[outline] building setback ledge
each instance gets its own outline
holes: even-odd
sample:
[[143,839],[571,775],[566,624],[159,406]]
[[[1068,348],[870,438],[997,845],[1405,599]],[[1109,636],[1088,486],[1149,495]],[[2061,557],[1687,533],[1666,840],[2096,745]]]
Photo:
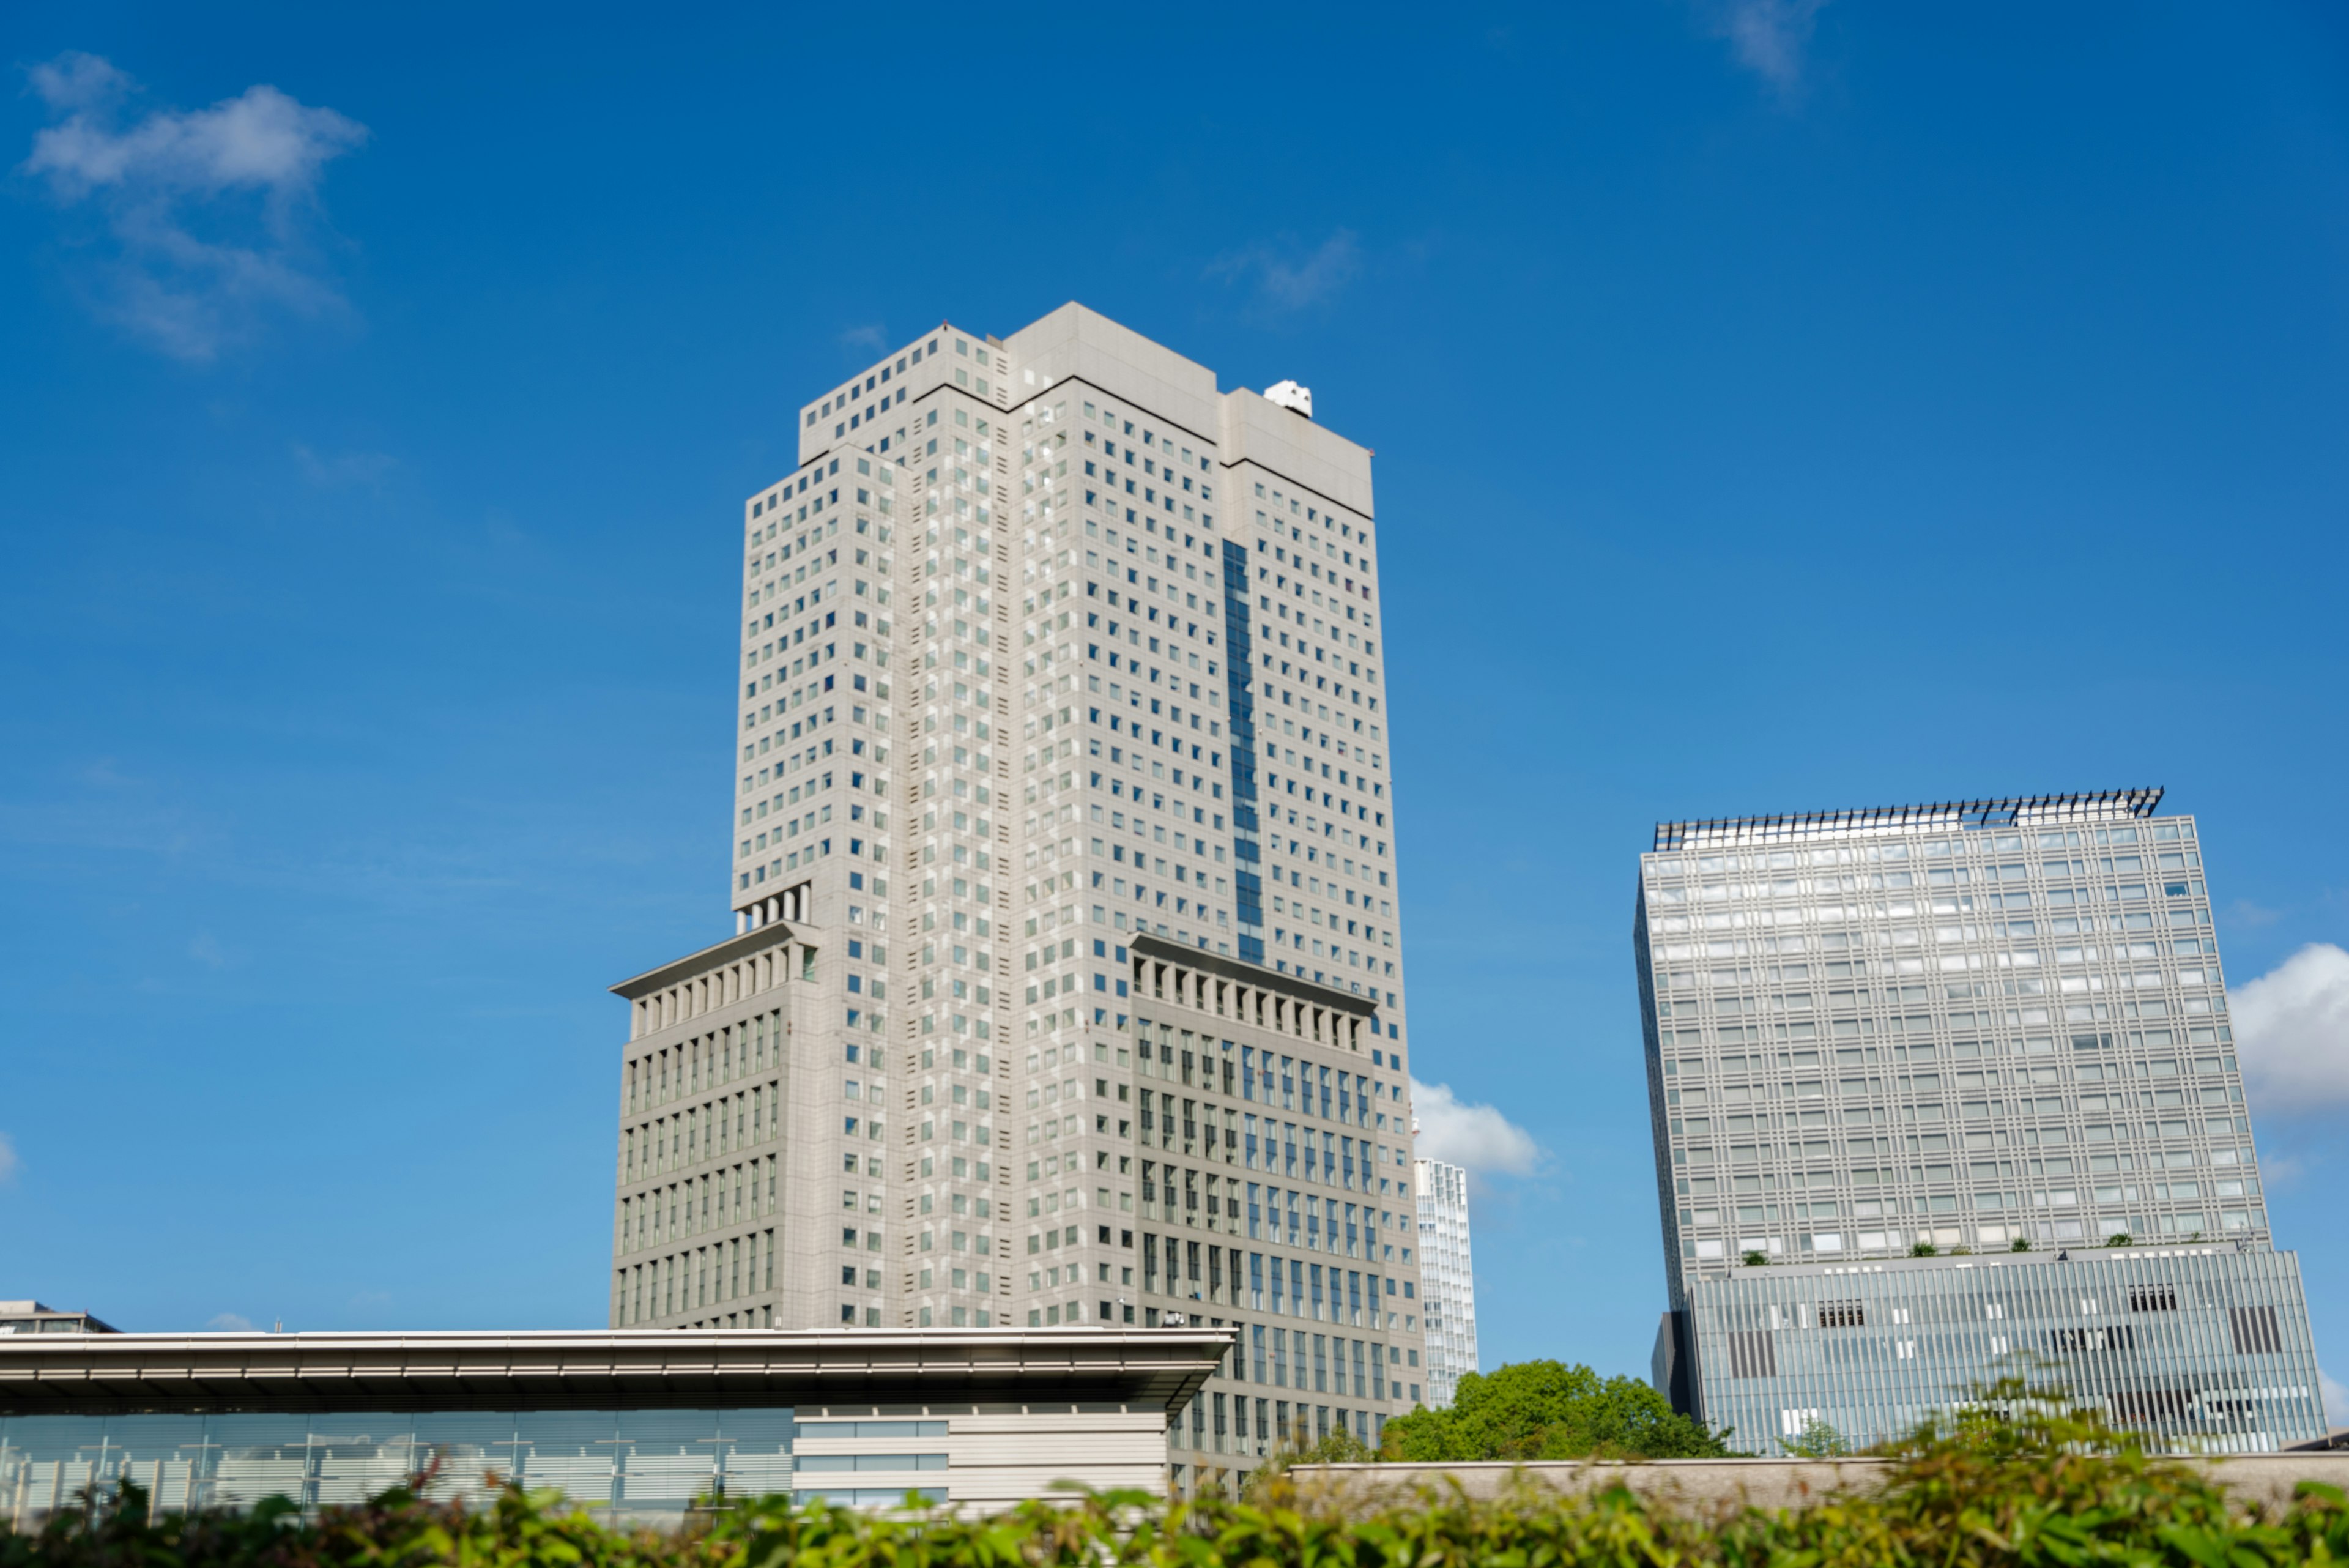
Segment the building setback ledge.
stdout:
[[770,922],[608,987],[610,992],[631,1002],[770,947],[795,940],[808,947],[816,945],[804,932],[799,923]]
[[1216,954],[1162,938],[1137,934],[1127,944],[1137,957],[1185,967],[1268,992],[1278,992],[1317,1005],[1365,1017],[1374,1016],[1378,1004],[1374,1000],[1225,955]]

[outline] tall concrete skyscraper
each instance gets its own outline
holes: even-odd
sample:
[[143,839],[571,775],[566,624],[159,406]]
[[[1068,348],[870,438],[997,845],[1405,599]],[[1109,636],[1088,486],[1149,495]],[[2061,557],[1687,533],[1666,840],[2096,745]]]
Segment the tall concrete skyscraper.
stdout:
[[1641,863],[1635,933],[1671,1307],[1659,1335],[1655,1376],[1678,1404],[1765,1453],[1820,1421],[1860,1443],[1889,1437],[2002,1373],[2054,1379],[2160,1447],[2247,1451],[2322,1433],[2317,1373],[2295,1257],[2274,1251],[2234,1049],[2198,826],[2189,815],[2158,816],[2158,789],[1661,824]]
[[1415,1161],[1420,1251],[1428,1375],[1427,1405],[1444,1409],[1452,1405],[1460,1377],[1479,1371],[1466,1169],[1459,1166],[1423,1158]]
[[615,1324],[895,1327],[1207,1322],[1240,1324],[1242,1346],[1173,1438],[1177,1480],[1248,1465],[1275,1444],[1346,1423],[1367,1437],[1423,1387],[1381,602],[1368,452],[1314,422],[1304,389],[1219,392],[1213,372],[1073,304],[1003,339],[941,325],[800,409],[798,465],[744,501],[740,658],[726,894],[736,935],[615,988],[633,1004],[624,1063],[612,1310]]

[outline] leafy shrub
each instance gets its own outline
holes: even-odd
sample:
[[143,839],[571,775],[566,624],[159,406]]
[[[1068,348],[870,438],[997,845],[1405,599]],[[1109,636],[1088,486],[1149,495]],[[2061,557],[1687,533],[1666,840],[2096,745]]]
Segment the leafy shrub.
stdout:
[[1413,1501],[1347,1511],[1300,1501],[1292,1487],[1246,1502],[1216,1498],[1175,1505],[1138,1493],[1086,1495],[1063,1507],[1033,1503],[983,1520],[916,1508],[888,1518],[776,1498],[710,1503],[692,1527],[667,1534],[601,1523],[553,1493],[509,1490],[480,1511],[430,1501],[412,1485],[305,1523],[282,1501],[243,1513],[147,1516],[147,1496],[133,1485],[20,1534],[0,1523],[0,1568],[2086,1568],[2093,1564],[2245,1568],[2349,1561],[2349,1511],[2340,1490],[2304,1484],[2294,1505],[2268,1516],[2236,1504],[2189,1468],[2147,1457],[2128,1436],[2009,1385],[1891,1447],[1891,1484],[1875,1495],[1829,1495],[1801,1510],[1697,1514],[1648,1503],[1621,1487],[1580,1499],[1527,1488],[1489,1502],[1435,1489]]

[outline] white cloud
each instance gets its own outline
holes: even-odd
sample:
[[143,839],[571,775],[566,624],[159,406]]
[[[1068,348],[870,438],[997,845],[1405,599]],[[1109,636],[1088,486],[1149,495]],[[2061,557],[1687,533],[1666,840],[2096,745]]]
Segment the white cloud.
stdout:
[[251,1332],[254,1327],[253,1322],[242,1315],[232,1313],[222,1313],[209,1320],[206,1324],[206,1328],[218,1332]]
[[1418,1156],[1461,1166],[1480,1176],[1501,1174],[1522,1177],[1532,1175],[1543,1152],[1530,1133],[1512,1123],[1494,1106],[1462,1103],[1446,1085],[1424,1085],[1413,1079],[1412,1095],[1418,1127],[1415,1146]]
[[1301,259],[1293,258],[1294,246],[1253,245],[1216,258],[1206,268],[1207,275],[1255,280],[1259,303],[1275,310],[1293,311],[1323,302],[1333,296],[1359,271],[1361,260],[1358,238],[1351,231],[1340,229]]
[[2349,1426],[2349,1388],[2320,1368],[2319,1374],[2320,1388],[2328,1428]]
[[20,1163],[11,1139],[6,1134],[0,1134],[0,1185],[12,1181]]
[[128,93],[133,85],[129,78],[103,58],[79,51],[67,51],[52,60],[29,67],[27,77],[34,94],[54,109],[74,109],[106,106]]
[[2230,992],[2237,1045],[2249,1092],[2271,1114],[2349,1103],[2349,951],[2327,942],[2306,946],[2276,969]]
[[1727,0],[1713,16],[1713,34],[1727,40],[1739,63],[1761,77],[1781,94],[1791,94],[1801,86],[1806,65],[1805,51],[1826,0]]
[[29,84],[57,121],[38,131],[19,172],[41,178],[59,206],[101,213],[107,235],[86,286],[100,313],[153,346],[181,359],[207,360],[274,309],[313,317],[343,308],[342,297],[316,259],[316,190],[325,164],[365,141],[367,129],[332,109],[310,107],[265,84],[193,112],[160,108],[135,118],[124,114],[137,84],[98,57],[72,52],[30,69]]

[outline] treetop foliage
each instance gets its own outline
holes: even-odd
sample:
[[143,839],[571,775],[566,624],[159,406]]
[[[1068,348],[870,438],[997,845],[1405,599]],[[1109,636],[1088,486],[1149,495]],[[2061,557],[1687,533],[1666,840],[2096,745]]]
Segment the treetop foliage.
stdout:
[[1588,1367],[1550,1359],[1506,1365],[1490,1375],[1472,1374],[1462,1379],[1448,1410],[1419,1409],[1387,1422],[1381,1451],[1382,1459],[1423,1462],[1585,1459],[1676,1459],[1727,1456],[1725,1438],[1673,1411],[1666,1399],[1647,1383],[1620,1376],[1603,1379]]

